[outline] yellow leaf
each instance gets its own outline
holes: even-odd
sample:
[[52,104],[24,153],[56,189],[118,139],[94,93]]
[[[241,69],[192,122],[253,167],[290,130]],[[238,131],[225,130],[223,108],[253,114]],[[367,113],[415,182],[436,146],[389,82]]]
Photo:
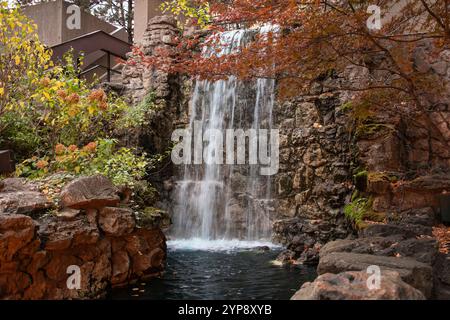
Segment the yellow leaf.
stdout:
[[16,55],[15,58],[15,64],[18,65],[20,64],[21,60],[21,58],[20,57]]
[[95,113],[95,107],[91,105],[88,107],[88,111],[89,115],[91,115]]
[[0,96],[3,96],[4,94],[4,88],[0,87]]

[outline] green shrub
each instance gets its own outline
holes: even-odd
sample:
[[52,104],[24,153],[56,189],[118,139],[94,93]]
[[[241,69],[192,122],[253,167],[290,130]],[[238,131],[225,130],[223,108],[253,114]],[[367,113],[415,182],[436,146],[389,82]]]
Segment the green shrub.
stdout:
[[155,92],[151,92],[146,95],[144,99],[137,105],[126,109],[122,117],[118,122],[118,125],[121,127],[128,128],[137,127],[150,124],[148,122],[149,117],[148,116],[151,111],[156,109],[157,107],[155,104]]
[[356,223],[356,225],[360,224],[364,219],[370,210],[371,210],[372,202],[370,199],[364,198],[359,198],[355,199],[344,207],[344,213],[347,218]]
[[103,139],[96,142],[92,142],[79,149],[76,145],[65,146],[59,143],[55,148],[55,156],[52,158],[48,156],[39,158],[33,157],[24,161],[16,167],[16,175],[23,177],[34,178],[41,178],[49,174],[60,172],[72,173],[76,175],[90,175],[101,174],[108,177],[117,185],[124,185],[132,187],[140,180],[144,178],[147,169],[150,165],[150,161],[145,154],[139,155],[135,155],[130,148],[116,148],[117,141],[113,139]]

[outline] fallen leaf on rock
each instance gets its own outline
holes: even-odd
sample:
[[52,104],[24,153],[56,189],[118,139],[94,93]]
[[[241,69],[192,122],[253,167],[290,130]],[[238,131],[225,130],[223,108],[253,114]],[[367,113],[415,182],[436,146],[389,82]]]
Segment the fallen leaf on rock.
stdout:
[[439,251],[445,254],[449,254],[450,242],[450,227],[447,227],[443,225],[438,225],[440,226],[433,227],[433,236],[438,240],[439,246]]

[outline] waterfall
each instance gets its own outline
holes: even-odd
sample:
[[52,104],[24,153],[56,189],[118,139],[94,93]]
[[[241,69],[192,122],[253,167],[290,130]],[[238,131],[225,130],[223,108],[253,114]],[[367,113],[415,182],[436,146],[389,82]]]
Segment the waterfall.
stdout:
[[[173,226],[171,234],[174,239],[230,240],[234,239],[250,241],[263,240],[270,240],[271,232],[270,214],[273,210],[271,196],[271,177],[259,175],[260,164],[219,164],[215,162],[220,143],[224,140],[209,136],[209,141],[203,144],[203,163],[183,165],[181,179],[176,185],[174,200],[176,204],[173,211]],[[189,129],[195,131],[200,125],[203,133],[216,129],[224,133],[226,129],[272,129],[272,112],[274,101],[274,81],[269,79],[257,79],[256,81],[243,83],[232,76],[227,79],[213,82],[205,81],[196,81],[190,105],[190,118]],[[218,54],[228,54],[240,48],[256,32],[248,30],[236,30],[222,33],[220,40],[224,45]]]

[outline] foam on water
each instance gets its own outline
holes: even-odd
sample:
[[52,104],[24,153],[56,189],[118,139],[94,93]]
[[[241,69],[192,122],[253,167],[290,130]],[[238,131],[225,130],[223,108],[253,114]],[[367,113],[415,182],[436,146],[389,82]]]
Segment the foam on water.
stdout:
[[254,249],[260,247],[268,247],[271,249],[277,249],[281,247],[270,242],[264,241],[245,241],[236,239],[230,240],[226,239],[214,240],[207,240],[199,238],[193,238],[191,239],[181,239],[171,240],[167,242],[169,250],[180,250],[203,251],[238,251],[249,250]]

